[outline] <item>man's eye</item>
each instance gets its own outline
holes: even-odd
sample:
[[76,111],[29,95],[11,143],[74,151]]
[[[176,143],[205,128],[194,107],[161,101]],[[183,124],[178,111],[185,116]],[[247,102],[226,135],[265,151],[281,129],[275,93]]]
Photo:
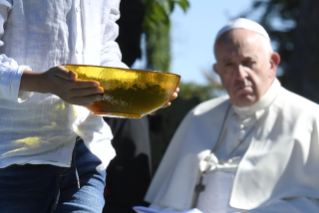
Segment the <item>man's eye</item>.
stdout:
[[257,63],[254,61],[246,61],[248,62],[244,62],[243,65],[247,67],[250,67],[254,65],[255,64]]

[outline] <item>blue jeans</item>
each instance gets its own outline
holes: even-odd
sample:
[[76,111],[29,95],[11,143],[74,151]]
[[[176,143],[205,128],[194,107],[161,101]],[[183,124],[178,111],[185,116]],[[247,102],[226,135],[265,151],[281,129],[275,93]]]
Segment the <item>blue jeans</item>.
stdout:
[[[100,164],[100,160],[89,151],[82,140],[77,140],[75,148],[75,160],[70,168],[59,167],[50,165],[13,165],[0,170],[0,213],[48,213],[46,212],[66,213],[74,212],[97,213],[102,212],[104,204],[103,192],[104,192],[106,172],[97,172],[96,167]],[[75,165],[79,175],[81,189],[78,188],[75,172]]]

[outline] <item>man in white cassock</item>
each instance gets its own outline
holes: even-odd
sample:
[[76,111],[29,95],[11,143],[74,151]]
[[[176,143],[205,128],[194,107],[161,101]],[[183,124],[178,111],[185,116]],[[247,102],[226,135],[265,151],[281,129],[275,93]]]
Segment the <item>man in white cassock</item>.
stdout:
[[214,49],[217,63],[213,65],[215,72],[219,75],[228,95],[204,102],[188,113],[173,138],[146,195],[145,200],[151,203],[150,208],[162,211],[185,211],[195,207],[205,213],[248,212],[256,213],[273,212],[305,213],[319,212],[319,105],[284,89],[276,78],[276,70],[280,60],[280,56],[272,50],[268,33],[258,24],[246,19],[235,19],[220,30],[215,40]]

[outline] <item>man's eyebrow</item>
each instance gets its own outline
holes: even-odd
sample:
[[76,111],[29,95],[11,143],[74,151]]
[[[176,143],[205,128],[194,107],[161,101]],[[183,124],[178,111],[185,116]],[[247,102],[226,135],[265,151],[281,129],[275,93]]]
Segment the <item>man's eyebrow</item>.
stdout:
[[254,60],[258,59],[258,55],[247,55],[249,56],[245,56],[244,59],[245,60]]
[[226,58],[221,61],[224,63],[226,63],[232,61],[234,60],[230,58]]
[[250,61],[256,59],[254,57],[248,56],[246,57],[244,57],[243,61]]

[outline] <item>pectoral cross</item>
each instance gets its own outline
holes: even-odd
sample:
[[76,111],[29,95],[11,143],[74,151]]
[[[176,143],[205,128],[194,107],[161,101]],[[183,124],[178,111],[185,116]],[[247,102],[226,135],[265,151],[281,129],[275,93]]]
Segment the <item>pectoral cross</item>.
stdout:
[[203,174],[201,174],[199,182],[195,187],[193,207],[197,207],[199,197],[200,193],[204,191],[205,189],[205,185],[203,185]]

